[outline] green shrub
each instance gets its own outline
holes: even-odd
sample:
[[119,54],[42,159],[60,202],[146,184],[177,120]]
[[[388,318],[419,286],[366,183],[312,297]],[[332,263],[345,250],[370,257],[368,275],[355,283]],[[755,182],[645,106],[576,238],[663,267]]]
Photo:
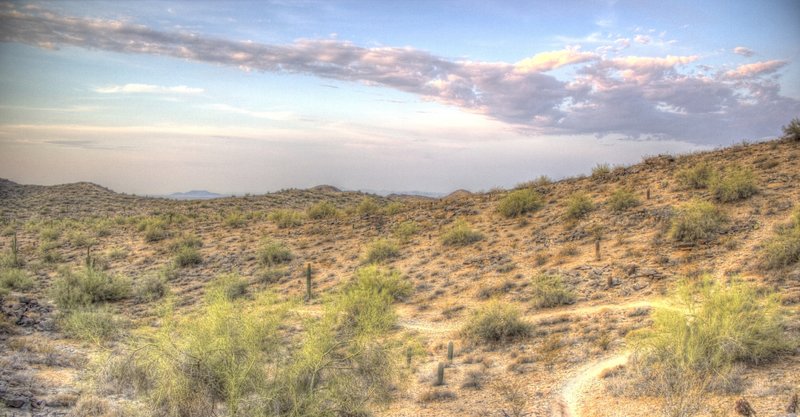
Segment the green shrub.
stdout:
[[588,194],[582,192],[578,192],[569,197],[567,204],[567,209],[565,215],[566,218],[576,220],[584,217],[594,209],[594,204],[591,198]]
[[378,239],[369,245],[364,260],[365,263],[378,263],[399,257],[400,253],[399,247],[396,243],[386,239]]
[[60,247],[57,241],[45,241],[40,244],[37,250],[43,262],[48,263],[57,263],[63,260],[62,256],[56,249]]
[[310,206],[306,211],[307,217],[311,219],[322,219],[334,217],[338,216],[338,210],[332,202],[327,201],[323,201]]
[[373,198],[365,196],[356,207],[356,213],[361,216],[369,216],[377,214],[380,210],[380,206],[377,201]]
[[103,344],[116,338],[121,334],[122,321],[115,315],[111,311],[106,305],[99,307],[84,307],[71,310],[64,314],[58,321],[61,329],[66,335],[74,338],[99,344]]
[[395,215],[403,211],[404,207],[403,203],[397,202],[391,202],[383,207],[381,211],[384,215],[390,216]]
[[713,239],[717,234],[725,221],[725,217],[713,203],[696,200],[694,200],[680,207],[677,214],[673,217],[670,232],[672,239],[679,242],[687,242],[691,243],[701,241]]
[[62,229],[56,225],[52,225],[41,228],[39,234],[41,240],[46,241],[55,241],[59,239],[62,233]]
[[775,296],[764,296],[754,287],[745,283],[719,284],[707,276],[694,283],[681,283],[673,298],[674,306],[657,308],[653,316],[654,321],[653,328],[633,334],[636,364],[650,372],[654,369],[663,372],[675,372],[679,375],[699,375],[715,379],[724,378],[736,362],[758,363],[770,360],[791,348],[794,344],[784,331],[782,308]]
[[702,162],[690,167],[680,170],[676,175],[678,183],[682,188],[689,189],[703,189],[709,187],[711,183],[717,175],[713,167],[706,162]]
[[617,212],[621,212],[639,205],[640,201],[630,189],[624,188],[619,188],[613,192],[608,201],[608,203],[612,211]]
[[609,174],[611,171],[609,164],[605,163],[600,163],[593,167],[592,170],[592,177],[594,178],[598,178],[603,177]]
[[497,209],[500,214],[508,218],[515,217],[541,208],[542,204],[540,195],[534,191],[529,189],[522,189],[511,192],[500,201]]
[[481,233],[472,229],[468,223],[464,219],[459,219],[453,223],[453,225],[447,229],[441,237],[442,243],[448,246],[466,246],[484,239],[484,235]]
[[794,117],[787,126],[783,126],[782,128],[784,136],[782,137],[795,141],[800,141],[800,119]]
[[411,295],[413,288],[411,283],[403,278],[400,272],[392,270],[388,271],[382,269],[374,265],[370,265],[358,269],[355,273],[355,277],[346,287],[347,290],[363,289],[378,293],[385,293],[389,295],[392,300],[402,300]]
[[532,331],[532,325],[521,318],[521,314],[517,308],[511,304],[497,300],[492,300],[487,304],[474,312],[470,318],[461,330],[462,336],[469,340],[477,342],[492,343],[502,343],[529,336]]
[[296,227],[303,224],[303,218],[302,213],[293,210],[285,209],[281,209],[273,211],[269,215],[269,220],[276,224],[280,229]]
[[229,227],[234,228],[240,228],[247,224],[247,220],[244,214],[240,211],[233,211],[228,213],[224,219],[224,224]]
[[178,239],[176,239],[170,242],[168,248],[171,252],[175,253],[179,252],[183,248],[200,248],[203,246],[202,241],[200,238],[193,234],[184,234]]
[[62,310],[66,311],[77,308],[90,306],[91,304],[106,301],[115,301],[126,298],[131,294],[131,284],[128,278],[120,276],[113,276],[89,266],[77,272],[64,268],[60,273],[60,277],[53,283],[52,296],[56,305]]
[[400,223],[396,225],[393,229],[393,233],[396,238],[401,242],[406,243],[410,241],[411,237],[415,235],[419,231],[419,227],[416,222],[409,220]]
[[532,286],[532,297],[534,306],[538,308],[548,308],[568,304],[572,304],[575,300],[575,296],[572,291],[567,288],[562,276],[554,274],[539,274],[533,277]]
[[725,171],[724,175],[719,176],[711,183],[711,193],[717,201],[724,202],[730,202],[748,198],[758,192],[755,177],[752,170],[739,166],[734,166]]
[[137,281],[134,287],[133,292],[135,299],[139,302],[149,302],[163,298],[169,291],[169,289],[166,283],[166,277],[160,274],[153,275],[148,275]]
[[2,268],[0,271],[0,288],[10,290],[26,290],[32,287],[34,283],[33,281],[24,270],[15,268]]
[[279,264],[288,262],[293,259],[293,255],[289,248],[284,243],[267,238],[265,238],[261,243],[260,249],[257,254],[259,261],[262,265],[270,267]]
[[202,257],[200,253],[196,248],[188,246],[183,246],[176,252],[174,260],[176,265],[180,267],[185,267],[202,264]]
[[68,233],[67,238],[71,246],[78,248],[85,248],[89,246],[93,245],[97,242],[95,240],[89,237],[86,233],[81,231],[73,230]]
[[768,239],[765,243],[762,252],[762,262],[763,266],[769,269],[775,269],[785,267],[800,262],[800,209],[797,209],[793,215],[792,224],[788,227],[779,228],[775,236]]
[[230,300],[232,300],[243,297],[247,292],[248,283],[242,276],[237,273],[228,273],[219,275],[212,281],[209,287],[208,295],[211,297],[223,296]]
[[171,235],[167,228],[166,222],[160,219],[150,218],[139,223],[139,230],[144,233],[144,240],[147,242],[155,242],[163,240],[167,238]]

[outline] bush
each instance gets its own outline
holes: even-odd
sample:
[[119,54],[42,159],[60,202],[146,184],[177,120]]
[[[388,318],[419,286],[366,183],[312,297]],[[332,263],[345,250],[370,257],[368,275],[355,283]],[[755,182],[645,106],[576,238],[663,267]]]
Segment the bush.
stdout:
[[0,289],[12,290],[25,290],[33,287],[34,282],[33,281],[24,270],[15,268],[2,268],[0,271]]
[[752,170],[739,166],[734,166],[726,171],[724,175],[720,176],[713,181],[711,185],[711,193],[717,201],[724,202],[730,202],[748,198],[758,192],[755,177]]
[[393,232],[394,236],[401,242],[406,243],[410,241],[411,237],[415,235],[419,231],[419,227],[416,222],[409,220],[398,224],[394,227]]
[[66,311],[82,307],[87,307],[94,303],[106,301],[117,301],[128,297],[131,292],[131,284],[128,278],[120,276],[112,276],[91,267],[87,267],[77,272],[65,269],[61,271],[61,277],[54,282],[52,290],[52,296],[56,305],[62,310]]
[[400,256],[400,251],[397,244],[387,239],[379,239],[370,244],[367,250],[364,261],[366,263],[380,263]]
[[262,242],[259,250],[257,254],[260,263],[265,266],[271,267],[279,264],[288,262],[293,259],[293,255],[289,248],[284,243],[267,238],[265,238]]
[[232,228],[238,228],[242,227],[247,223],[245,215],[240,211],[233,211],[228,213],[224,220],[224,224]]
[[493,300],[478,310],[474,312],[469,320],[461,330],[462,336],[472,341],[490,343],[500,343],[510,341],[530,335],[532,329],[532,325],[520,317],[521,315],[518,309],[513,305],[497,300]]
[[712,203],[695,200],[681,207],[673,219],[670,231],[670,235],[675,241],[693,243],[706,240],[710,240],[714,238],[726,220],[725,217],[716,206]]
[[338,211],[333,203],[327,201],[323,201],[313,205],[307,209],[306,213],[308,218],[313,219],[321,219],[335,217],[338,215]]
[[402,300],[410,296],[413,290],[412,284],[403,278],[400,272],[392,270],[386,271],[374,265],[359,268],[355,273],[354,280],[349,283],[346,288],[348,291],[360,289],[368,290],[377,293],[385,293],[389,295],[392,300]]
[[202,264],[202,257],[200,253],[196,248],[188,246],[182,246],[175,255],[175,264],[180,267],[186,267],[194,265]]
[[390,216],[395,215],[399,213],[404,209],[404,205],[402,203],[398,202],[391,202],[383,207],[381,211],[384,215]]
[[365,196],[356,207],[356,213],[361,216],[369,216],[377,214],[380,210],[380,207],[377,201],[373,198]]
[[640,201],[630,189],[624,188],[619,188],[613,192],[608,201],[608,203],[612,211],[617,212],[621,212],[639,205]]
[[155,242],[163,240],[167,238],[171,235],[167,228],[166,222],[160,219],[147,219],[139,224],[139,230],[144,233],[144,238],[146,242]]
[[603,177],[609,174],[611,171],[609,164],[605,163],[601,163],[603,164],[598,164],[593,168],[592,169],[592,177],[594,178],[598,178]]
[[248,282],[237,273],[220,274],[210,283],[208,294],[212,298],[221,296],[231,300],[243,297],[247,292]]
[[782,131],[783,129],[784,138],[795,141],[800,141],[800,119],[794,117],[787,126],[783,126]]
[[534,306],[538,308],[547,308],[574,303],[575,299],[575,295],[564,284],[562,276],[553,274],[540,274],[533,277],[532,294]]
[[99,308],[89,307],[80,308],[69,311],[59,319],[59,324],[62,331],[70,337],[99,344],[112,340],[121,334],[122,321],[109,310],[105,305]]
[[466,246],[484,239],[484,235],[481,233],[472,229],[468,223],[462,219],[458,219],[442,236],[442,243],[449,246]]
[[508,218],[515,217],[541,208],[542,204],[540,195],[534,191],[529,189],[520,189],[512,192],[505,196],[500,202],[497,209],[500,214]]
[[715,378],[724,378],[736,362],[758,363],[769,360],[791,348],[793,344],[784,332],[783,312],[776,296],[764,296],[754,287],[745,283],[719,284],[707,275],[695,283],[682,283],[673,297],[674,306],[667,308],[657,308],[654,314],[654,323],[652,329],[633,334],[636,362],[641,366],[663,370],[676,371],[680,374],[705,376]]
[[581,192],[579,192],[572,195],[567,202],[567,209],[565,215],[566,219],[572,219],[576,220],[584,217],[594,209],[594,204],[588,194]]
[[269,215],[269,219],[274,223],[281,229],[288,228],[296,227],[302,225],[303,221],[303,217],[301,213],[297,211],[285,209],[281,209],[271,212]]
[[703,189],[709,187],[712,181],[717,175],[712,166],[705,162],[703,162],[679,171],[676,175],[678,183],[682,188],[689,189]]
[[775,269],[785,267],[800,262],[800,208],[794,212],[793,223],[789,227],[779,228],[776,235],[765,242],[762,253],[762,262],[763,266],[769,269]]
[[134,296],[138,302],[149,302],[163,298],[168,293],[169,289],[166,283],[166,278],[161,275],[148,275],[139,280],[134,287]]

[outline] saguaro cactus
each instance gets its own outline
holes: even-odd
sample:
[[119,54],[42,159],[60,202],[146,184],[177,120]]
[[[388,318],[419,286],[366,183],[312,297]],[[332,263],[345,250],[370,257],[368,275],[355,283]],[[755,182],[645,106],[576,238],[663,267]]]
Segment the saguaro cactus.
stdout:
[[439,386],[444,385],[444,371],[445,367],[444,363],[440,362],[438,365],[437,372],[437,376],[436,383],[435,385]]
[[311,264],[309,263],[307,264],[306,273],[306,296],[307,300],[311,300],[312,296],[311,279]]
[[447,352],[447,357],[449,362],[451,362],[453,361],[454,353],[454,346],[453,341],[449,341],[448,343]]
[[18,256],[18,247],[17,234],[15,230],[12,240],[12,243],[11,248],[13,259],[13,264],[15,267],[20,265],[19,259]]

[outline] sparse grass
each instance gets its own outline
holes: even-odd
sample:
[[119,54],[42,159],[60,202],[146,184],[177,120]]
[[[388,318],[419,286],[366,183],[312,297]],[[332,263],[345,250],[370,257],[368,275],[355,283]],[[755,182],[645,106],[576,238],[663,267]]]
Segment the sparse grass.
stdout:
[[717,174],[713,167],[704,161],[693,166],[681,170],[676,174],[676,178],[681,188],[688,189],[703,189],[709,187]]
[[615,212],[621,212],[637,206],[640,204],[639,200],[631,190],[627,188],[619,188],[614,191],[608,201],[610,209]]
[[762,252],[762,265],[768,269],[776,269],[795,264],[800,262],[800,207],[794,213],[791,226],[786,227],[782,227],[777,230],[776,235],[768,239],[764,244]]
[[724,173],[713,180],[711,184],[711,193],[717,201],[724,202],[732,202],[748,198],[758,192],[755,176],[752,170],[739,166],[734,166],[727,169]]
[[281,229],[297,227],[303,224],[303,217],[302,213],[294,210],[284,209],[280,209],[272,212],[268,215],[269,220],[276,224]]
[[260,249],[257,254],[257,258],[262,265],[269,267],[288,262],[293,259],[293,255],[290,249],[283,243],[266,237],[261,243]]
[[210,283],[207,296],[212,298],[219,296],[223,296],[230,300],[234,300],[243,297],[247,292],[248,283],[242,276],[237,273],[228,273],[219,275]]
[[396,258],[400,256],[400,251],[398,245],[393,241],[386,239],[378,239],[370,244],[367,249],[364,259],[364,263],[381,263]]
[[322,219],[335,217],[338,215],[338,211],[336,207],[332,202],[326,201],[322,201],[309,207],[306,211],[307,217],[311,219]]
[[463,219],[459,219],[452,224],[444,233],[441,238],[443,244],[449,246],[466,246],[475,243],[484,239],[484,235],[481,233],[472,229],[470,225]]
[[573,303],[575,300],[575,296],[572,291],[567,288],[562,276],[554,274],[539,274],[533,277],[532,284],[532,298],[534,306],[538,308],[548,308]]
[[583,218],[594,209],[594,204],[590,196],[583,192],[578,192],[569,197],[567,204],[567,208],[564,216],[568,219],[575,220]]
[[592,170],[592,178],[601,178],[609,174],[611,171],[610,165],[606,163],[600,163],[593,167]]
[[487,304],[474,312],[468,321],[461,330],[462,336],[469,340],[476,342],[491,343],[502,343],[529,336],[532,330],[532,325],[521,318],[521,313],[514,305],[497,300],[492,300]]
[[521,190],[512,191],[499,202],[497,209],[500,214],[508,218],[514,217],[533,211],[537,210],[542,207],[541,195],[530,189],[519,189]]
[[71,310],[64,314],[59,320],[59,325],[62,331],[67,335],[74,338],[99,344],[112,340],[121,334],[122,322],[106,305],[99,307],[84,307]]
[[415,234],[419,231],[419,227],[415,221],[409,220],[400,223],[396,225],[393,229],[393,234],[400,242],[404,243],[408,243]]
[[131,283],[129,279],[123,276],[111,275],[93,268],[87,267],[76,272],[66,269],[61,270],[60,277],[53,284],[51,294],[56,305],[62,310],[66,311],[91,305],[95,303],[107,301],[116,301],[128,297],[131,292]]
[[347,290],[363,290],[378,293],[384,293],[389,295],[392,300],[401,300],[405,299],[411,295],[413,291],[413,287],[410,281],[406,280],[399,271],[382,269],[374,265],[359,268],[355,273],[354,279],[347,286]]
[[34,282],[24,270],[15,268],[2,268],[0,271],[0,289],[21,291],[33,288]]
[[247,219],[245,215],[240,211],[232,211],[225,216],[224,220],[224,224],[229,227],[234,228],[240,228],[246,225]]
[[673,240],[680,242],[695,243],[701,241],[707,241],[713,239],[719,232],[726,219],[722,212],[712,203],[698,200],[694,200],[681,207],[673,218],[670,231],[670,235]]

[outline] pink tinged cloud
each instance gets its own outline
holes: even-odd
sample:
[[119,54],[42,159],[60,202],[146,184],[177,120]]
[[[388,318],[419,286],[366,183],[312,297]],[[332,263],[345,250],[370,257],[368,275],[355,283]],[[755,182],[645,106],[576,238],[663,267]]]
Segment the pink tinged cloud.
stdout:
[[754,51],[746,47],[740,46],[733,48],[734,53],[742,56],[749,57],[753,56],[755,53]]
[[[800,101],[780,95],[774,80],[760,80],[757,76],[774,72],[787,62],[775,61],[743,65],[734,70],[712,76],[681,72],[684,67],[699,60],[699,56],[629,57],[607,58],[574,48],[540,53],[515,63],[449,60],[417,49],[389,47],[365,48],[340,40],[300,40],[287,45],[234,41],[181,32],[165,32],[123,21],[67,17],[40,10],[18,11],[13,4],[0,5],[0,41],[21,43],[49,48],[67,45],[90,49],[167,56],[255,71],[299,73],[396,89],[430,100],[488,116],[528,131],[546,134],[622,134],[634,137],[647,136],[664,137],[707,143],[723,140],[759,137],[775,134],[780,125],[800,113]],[[102,87],[98,93],[165,93],[194,94],[201,90],[185,86],[163,87],[140,84]],[[546,72],[570,65],[576,66],[574,79],[562,81]],[[747,86],[740,85],[743,78],[748,78]],[[271,113],[258,116],[275,117]]]
[[133,84],[115,85],[96,88],[92,91],[103,94],[200,94],[204,92],[204,89],[185,86],[184,85],[174,86],[171,87],[146,84],[137,84]]

